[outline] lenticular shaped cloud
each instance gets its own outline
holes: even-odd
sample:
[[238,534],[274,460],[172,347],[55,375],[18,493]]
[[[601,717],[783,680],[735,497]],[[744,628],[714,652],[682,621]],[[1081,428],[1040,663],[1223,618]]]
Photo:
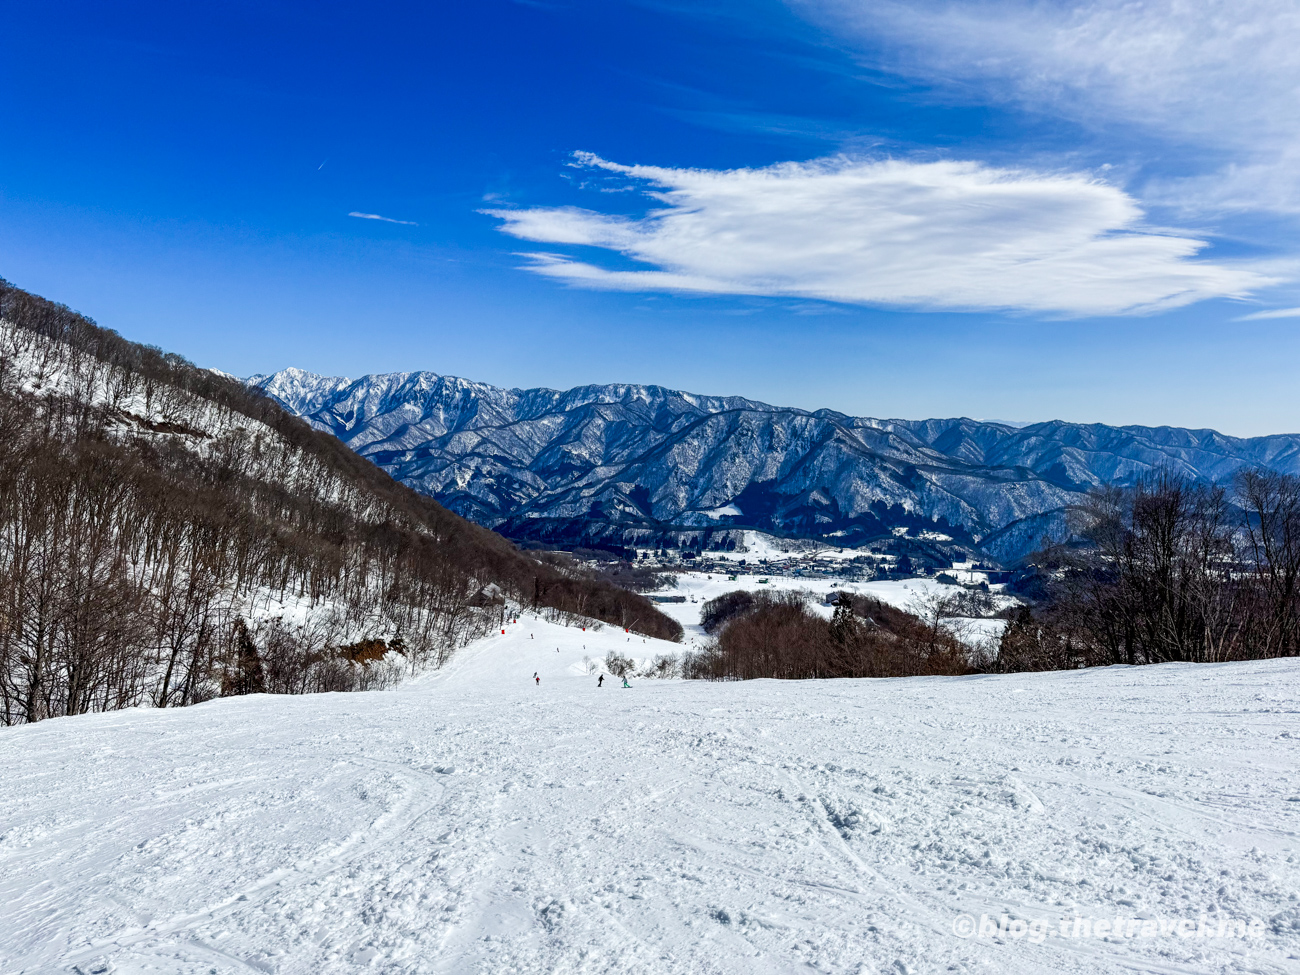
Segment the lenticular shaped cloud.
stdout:
[[1014,309],[1082,315],[1138,312],[1182,305],[1212,297],[1239,296],[1270,282],[1249,269],[1193,260],[1205,242],[1189,237],[1140,230],[1142,212],[1130,196],[1112,185],[1078,174],[1051,175],[992,168],[977,163],[834,160],[725,171],[617,165],[588,154],[578,154],[578,162],[639,179],[663,206],[637,219],[569,207],[486,211],[504,221],[503,230],[519,238],[550,244],[584,245],[615,251],[651,268],[616,271],[554,253],[529,254],[533,272],[589,287],[803,297],[845,302],[931,308]]

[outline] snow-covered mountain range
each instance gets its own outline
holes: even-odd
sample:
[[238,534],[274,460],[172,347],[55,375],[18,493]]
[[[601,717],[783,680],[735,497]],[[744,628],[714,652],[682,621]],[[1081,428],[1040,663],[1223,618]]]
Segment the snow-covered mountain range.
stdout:
[[1062,531],[1064,511],[1090,488],[1111,481],[1124,483],[1163,465],[1199,479],[1223,480],[1243,466],[1257,465],[1300,474],[1300,434],[1238,439],[1211,430],[1050,422],[1022,426],[968,419],[888,420],[779,407],[738,397],[703,396],[656,386],[620,384],[583,386],[566,391],[507,389],[427,372],[370,375],[357,379],[325,377],[292,368],[246,380],[401,480],[467,517],[515,538],[574,543],[646,541],[659,533],[706,533],[741,527],[855,545],[907,529],[942,533],[1006,562],[1029,552],[1044,535]]

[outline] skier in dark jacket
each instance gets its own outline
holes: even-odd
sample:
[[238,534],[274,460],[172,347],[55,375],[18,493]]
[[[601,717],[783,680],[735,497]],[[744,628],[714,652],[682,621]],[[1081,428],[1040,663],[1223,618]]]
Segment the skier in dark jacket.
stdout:
[[602,674],[601,674],[598,679],[598,687],[601,687],[603,684],[604,675]]

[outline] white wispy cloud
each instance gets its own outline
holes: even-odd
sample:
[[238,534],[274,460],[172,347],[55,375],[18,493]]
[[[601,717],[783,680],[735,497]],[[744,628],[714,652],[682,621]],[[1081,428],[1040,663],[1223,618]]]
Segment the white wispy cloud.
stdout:
[[380,215],[353,211],[348,214],[350,217],[387,222],[401,225],[418,226],[417,222],[392,218]]
[[723,171],[620,165],[580,152],[574,164],[617,173],[639,182],[662,206],[639,218],[565,206],[486,210],[517,238],[555,245],[583,245],[615,252],[649,267],[611,270],[561,253],[530,252],[530,271],[583,286],[608,289],[786,296],[906,307],[1022,310],[1077,315],[1132,313],[1182,305],[1211,297],[1242,296],[1273,281],[1252,268],[1193,259],[1206,243],[1191,236],[1143,229],[1141,207],[1121,189],[1086,174],[1034,172],[994,168],[974,162],[867,161],[844,158]]
[[1238,317],[1234,321],[1272,320],[1270,319],[1296,318],[1300,316],[1300,307],[1295,308],[1287,308],[1266,310],[1253,313]]
[[1199,210],[1250,209],[1300,213],[1300,5],[1293,0],[1093,0],[1047,4],[1036,0],[869,0],[787,0],[791,6],[848,39],[872,63],[976,100],[1017,101],[1038,112],[1074,119],[1102,133],[1117,123],[1201,152],[1206,172],[1153,186],[1148,196]]

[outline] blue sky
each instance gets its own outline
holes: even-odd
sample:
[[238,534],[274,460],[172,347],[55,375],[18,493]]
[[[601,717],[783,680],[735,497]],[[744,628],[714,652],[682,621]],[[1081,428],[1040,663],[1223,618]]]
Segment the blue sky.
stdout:
[[240,375],[296,366],[328,374],[425,369],[511,386],[637,381],[872,416],[953,416],[1207,426],[1242,435],[1300,430],[1294,371],[1300,349],[1300,58],[1300,10],[1276,0],[1111,0],[1089,3],[804,0],[713,3],[483,0],[470,4],[72,4],[9,4],[0,70],[0,276],[77,308],[128,336]]

